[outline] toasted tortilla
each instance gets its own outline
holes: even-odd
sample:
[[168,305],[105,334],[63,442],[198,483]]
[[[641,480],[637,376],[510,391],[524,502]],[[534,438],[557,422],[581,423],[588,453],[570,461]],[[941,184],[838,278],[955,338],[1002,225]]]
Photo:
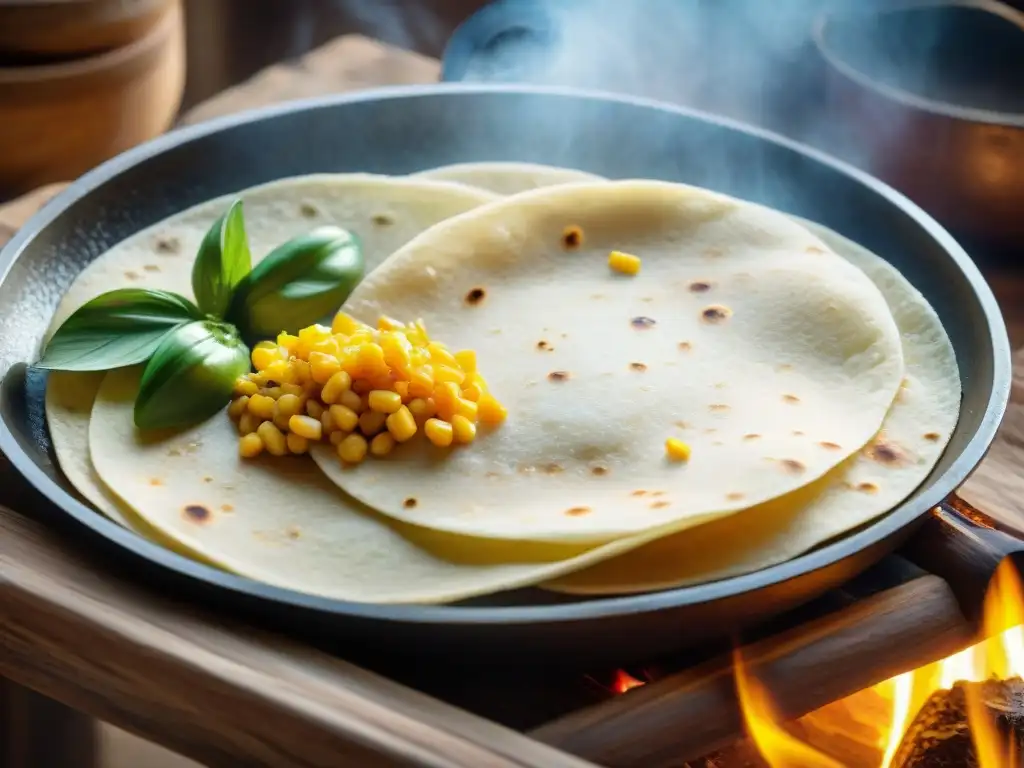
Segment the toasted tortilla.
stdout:
[[416,174],[411,178],[424,178],[461,183],[484,189],[502,195],[509,195],[540,188],[574,182],[599,181],[604,177],[573,169],[538,164],[509,162],[471,162],[438,167]]
[[817,224],[803,222],[810,230],[872,279],[884,295],[900,331],[906,367],[905,380],[878,436],[869,446],[818,481],[791,494],[718,521],[654,541],[621,556],[545,584],[546,588],[567,593],[593,595],[645,592],[728,578],[781,563],[865,524],[893,508],[913,493],[935,466],[957,425],[961,400],[961,385],[954,349],[937,315],[922,295],[894,267],[861,246]]
[[[489,192],[452,183],[357,174],[324,174],[284,179],[241,191],[254,264],[281,242],[324,224],[335,224],[350,229],[362,239],[367,272],[419,232],[440,221],[497,198]],[[236,195],[229,195],[195,206],[135,234],[100,256],[78,276],[60,303],[47,334],[47,339],[79,306],[105,292],[124,287],[150,287],[172,291],[191,297],[191,268],[203,235]],[[56,372],[49,375],[45,408],[51,437],[61,469],[80,493],[107,516],[139,532],[141,520],[109,494],[88,460],[88,419],[103,374]]]
[[[402,444],[387,458],[344,469],[328,445],[312,451],[321,469],[346,492],[385,515],[434,530],[485,538],[596,544],[666,526],[683,527],[774,499],[816,480],[863,446],[876,433],[901,383],[903,364],[899,334],[881,292],[868,278],[804,228],[781,213],[697,188],[660,182],[633,181],[564,185],[513,196],[453,218],[421,234],[366,278],[345,303],[347,312],[372,323],[381,315],[423,319],[429,332],[455,349],[475,349],[481,371],[510,413],[504,425],[481,433],[472,445],[443,451],[421,439]],[[631,277],[608,269],[608,254],[616,249],[642,257],[640,274]],[[670,436],[684,440],[693,452],[686,463],[666,460],[664,445]]]

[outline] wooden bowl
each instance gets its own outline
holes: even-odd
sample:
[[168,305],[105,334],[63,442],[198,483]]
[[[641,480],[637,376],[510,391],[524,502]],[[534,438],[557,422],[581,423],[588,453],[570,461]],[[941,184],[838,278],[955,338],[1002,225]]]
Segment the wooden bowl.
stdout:
[[16,194],[44,184],[71,179],[114,155],[164,132],[175,119],[184,87],[185,67],[184,31],[181,7],[176,1],[165,9],[155,25],[139,40],[108,52],[60,64],[0,68],[0,193]]
[[0,56],[8,59],[21,57],[44,58],[79,56],[123,47],[145,36],[160,20],[169,7],[175,4],[175,0],[0,0]]

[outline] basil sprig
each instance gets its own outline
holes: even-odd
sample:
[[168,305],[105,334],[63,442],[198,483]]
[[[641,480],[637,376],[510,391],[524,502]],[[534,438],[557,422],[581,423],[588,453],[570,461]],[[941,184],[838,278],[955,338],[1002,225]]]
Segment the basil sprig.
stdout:
[[203,237],[191,275],[195,302],[172,292],[141,288],[117,289],[91,300],[71,315],[48,340],[36,365],[51,370],[82,371],[107,370],[145,363],[134,409],[134,424],[141,429],[179,428],[198,423],[215,414],[229,401],[235,380],[250,370],[250,351],[244,340],[275,335],[281,331],[293,332],[324,319],[342,304],[363,275],[364,263],[359,243],[353,235],[338,227],[323,227],[278,246],[253,270],[241,201],[235,200]]

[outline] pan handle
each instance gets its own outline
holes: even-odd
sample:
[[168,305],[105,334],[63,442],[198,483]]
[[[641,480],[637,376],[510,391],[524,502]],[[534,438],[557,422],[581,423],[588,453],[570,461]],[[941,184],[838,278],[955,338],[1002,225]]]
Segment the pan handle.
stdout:
[[949,584],[967,617],[973,621],[980,620],[984,596],[997,567],[1009,557],[1019,572],[1024,573],[1024,541],[955,494],[933,509],[926,521],[900,551],[906,557],[925,570],[940,576]]

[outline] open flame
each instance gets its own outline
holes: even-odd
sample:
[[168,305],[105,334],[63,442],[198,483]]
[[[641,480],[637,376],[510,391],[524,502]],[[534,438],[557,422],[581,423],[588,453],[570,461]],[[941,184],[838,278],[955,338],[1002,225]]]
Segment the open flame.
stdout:
[[644,685],[644,682],[632,676],[624,670],[620,669],[616,672],[611,685],[612,691],[616,694],[622,694],[634,688]]
[[[945,659],[897,676],[875,686],[873,690],[891,704],[889,723],[879,722],[878,768],[892,768],[904,737],[923,706],[935,692],[951,689],[959,681],[974,683],[992,679],[1001,680],[1024,677],[1024,585],[1011,561],[1005,560],[997,570],[985,598],[982,641]],[[737,651],[734,657],[737,695],[750,737],[767,764],[773,768],[842,768],[845,763],[798,738],[780,724],[767,691],[750,671]],[[964,689],[967,718],[978,768],[1022,768],[1015,742],[1004,740],[976,685]]]

